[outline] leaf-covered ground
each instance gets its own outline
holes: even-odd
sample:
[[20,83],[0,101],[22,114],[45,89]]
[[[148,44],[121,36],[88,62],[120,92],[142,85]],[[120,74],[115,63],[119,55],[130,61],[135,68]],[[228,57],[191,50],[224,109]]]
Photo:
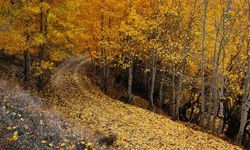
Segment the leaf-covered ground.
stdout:
[[18,87],[15,82],[11,82],[6,80],[0,79],[0,150],[53,150],[57,149],[64,150],[74,150],[72,149],[80,150],[93,149],[99,147],[95,140],[98,137],[93,137],[93,133],[89,129],[83,128],[70,124],[62,118],[60,114],[55,111],[48,109],[44,104],[42,99],[27,92]]
[[84,63],[89,60],[76,60],[64,64],[58,71],[52,79],[52,82],[48,96],[50,103],[66,117],[74,122],[83,126],[86,126],[97,132],[103,133],[110,138],[103,142],[111,141],[105,144],[111,145],[110,149],[136,149],[140,150],[145,149],[204,149],[208,150],[209,149],[240,149],[242,148],[229,144],[228,142],[209,134],[194,130],[183,125],[172,121],[163,116],[158,115],[147,110],[135,107],[110,98],[105,95],[91,83],[90,79],[84,75]]

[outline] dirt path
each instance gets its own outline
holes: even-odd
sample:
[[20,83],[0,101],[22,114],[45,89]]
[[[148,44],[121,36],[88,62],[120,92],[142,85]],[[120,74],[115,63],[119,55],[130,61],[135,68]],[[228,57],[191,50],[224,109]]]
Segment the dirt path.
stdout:
[[181,124],[172,121],[162,116],[153,113],[112,99],[105,95],[97,88],[96,88],[84,73],[84,65],[91,60],[87,59],[76,59],[65,63],[58,71],[52,79],[52,84],[53,92],[49,98],[56,109],[62,113],[64,117],[72,120],[77,123],[107,135],[115,135],[117,139],[110,149],[116,149],[120,150],[133,149],[144,150],[153,149],[157,150],[166,149],[207,149],[205,150],[214,149],[241,149],[228,143],[217,137],[188,128]]
[[64,75],[65,71],[67,72],[69,70],[74,71],[73,76],[76,77],[77,77],[77,74],[81,66],[85,63],[89,62],[91,60],[89,59],[79,58],[75,58],[70,60],[66,62],[64,62],[61,66],[60,64],[59,69],[57,73],[52,77],[52,81],[53,85],[56,85],[60,83],[59,79],[60,80],[64,78],[61,77]]

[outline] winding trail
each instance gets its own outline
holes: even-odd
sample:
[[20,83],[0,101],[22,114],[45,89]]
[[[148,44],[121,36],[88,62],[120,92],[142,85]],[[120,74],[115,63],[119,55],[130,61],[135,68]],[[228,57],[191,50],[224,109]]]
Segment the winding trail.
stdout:
[[85,65],[92,60],[89,59],[77,58],[64,63],[59,69],[52,79],[50,96],[48,98],[53,106],[66,118],[70,119],[74,122],[81,125],[83,127],[87,127],[94,131],[108,135],[116,135],[116,142],[108,149],[121,150],[131,149],[134,150],[146,150],[150,149],[153,150],[176,149],[198,149],[202,150],[217,149],[225,150],[232,149],[242,149],[233,145],[232,145],[225,141],[212,135],[196,131],[181,124],[172,121],[162,116],[160,116],[152,112],[130,105],[125,104],[119,101],[110,98],[102,93],[98,88],[94,86],[90,79],[85,74]]
[[79,58],[72,58],[74,59],[70,59],[70,60],[65,62],[59,66],[59,69],[57,73],[52,77],[53,85],[55,85],[59,83],[60,78],[62,78],[63,73],[68,70],[73,68],[74,71],[73,76],[76,77],[77,77],[78,72],[80,68],[81,66],[82,68],[82,65],[90,61],[91,61],[91,59]]

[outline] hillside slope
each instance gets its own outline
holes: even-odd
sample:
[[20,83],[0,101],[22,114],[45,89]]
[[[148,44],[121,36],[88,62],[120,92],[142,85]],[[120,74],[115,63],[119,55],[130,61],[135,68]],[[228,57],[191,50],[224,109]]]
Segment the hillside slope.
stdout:
[[93,86],[91,82],[84,74],[84,64],[90,60],[77,59],[66,63],[59,69],[52,79],[52,83],[50,86],[51,91],[47,94],[51,104],[63,114],[67,118],[78,124],[82,125],[107,135],[112,135],[114,143],[110,142],[110,149],[122,149],[120,150],[129,149],[179,149],[224,149],[226,150],[231,149],[242,149],[228,143],[217,137],[188,128],[181,124],[172,121],[164,117],[143,109],[132,106],[112,99],[103,94],[99,89]]
[[80,128],[74,124],[70,124],[58,113],[52,109],[46,107],[43,102],[44,100],[39,97],[28,92],[19,87],[16,81],[8,79],[5,80],[0,78],[0,150],[53,150],[57,149],[64,150],[72,149],[83,150],[91,150],[95,148],[99,149],[99,146],[95,140],[98,140],[98,137],[94,136],[90,130],[85,128]]

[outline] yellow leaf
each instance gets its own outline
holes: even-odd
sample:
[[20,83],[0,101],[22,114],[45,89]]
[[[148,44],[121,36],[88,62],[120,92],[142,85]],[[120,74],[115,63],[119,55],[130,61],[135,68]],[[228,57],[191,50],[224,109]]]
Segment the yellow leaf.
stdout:
[[81,144],[85,144],[85,142],[83,141],[81,141]]
[[65,143],[61,143],[61,145],[59,146],[64,147],[65,145]]
[[49,143],[49,146],[52,147],[53,147],[53,143]]
[[13,137],[8,138],[9,141],[15,141],[19,138],[18,131],[15,131],[12,136]]

